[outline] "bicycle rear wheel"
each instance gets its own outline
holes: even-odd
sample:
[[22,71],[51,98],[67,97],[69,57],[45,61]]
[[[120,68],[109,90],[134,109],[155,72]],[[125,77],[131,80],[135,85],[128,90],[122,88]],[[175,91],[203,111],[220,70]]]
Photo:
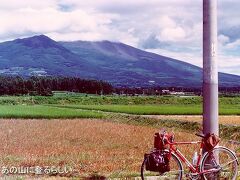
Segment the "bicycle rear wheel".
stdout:
[[183,167],[181,162],[175,154],[171,153],[171,156],[169,164],[170,166],[170,171],[166,172],[162,174],[158,172],[154,172],[148,171],[146,169],[146,159],[144,159],[144,160],[141,167],[141,176],[142,180],[163,180],[161,179],[168,180],[181,180],[183,175]]
[[207,180],[224,180],[222,179],[234,180],[237,178],[238,168],[238,162],[237,158],[233,152],[227,148],[225,147],[216,147],[211,151],[205,154],[202,161],[201,166],[201,172],[205,172],[203,171],[207,172],[203,174],[204,179]]

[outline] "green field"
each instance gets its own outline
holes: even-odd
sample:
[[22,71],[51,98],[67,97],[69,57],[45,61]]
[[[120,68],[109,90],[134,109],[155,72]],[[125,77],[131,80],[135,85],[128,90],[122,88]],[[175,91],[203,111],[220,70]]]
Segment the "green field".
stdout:
[[[164,96],[103,96],[69,93],[58,93],[48,97],[44,96],[0,96],[0,104],[3,105],[30,104],[28,105],[37,104],[60,104],[65,105],[63,104],[85,105],[162,105],[167,105],[165,104],[172,105],[202,105],[202,98],[198,96],[192,97],[186,97]],[[219,105],[240,105],[240,97],[219,97]]]
[[[56,107],[63,107],[72,109],[76,109],[95,110],[109,112],[123,113],[139,115],[201,115],[202,113],[202,106],[198,105],[65,105]],[[240,115],[240,106],[238,105],[224,105],[226,106],[221,106],[219,110],[221,116],[222,115]]]
[[39,105],[31,105],[33,106],[25,105],[0,105],[0,117],[3,118],[38,118],[36,119],[45,118],[49,119],[56,118],[101,118],[104,116],[103,113],[99,112],[88,111],[82,110],[62,108],[45,106]]
[[[157,96],[101,96],[71,93],[57,93],[50,97],[39,96],[4,96],[0,97],[0,117],[5,118],[100,118],[104,116],[104,113],[99,111],[131,114],[140,115],[198,115],[202,114],[202,98],[198,96],[194,97]],[[240,97],[221,97],[219,100],[220,107],[219,111],[221,115],[240,115]]]
[[187,105],[183,106],[177,105],[66,105],[62,106],[56,106],[59,107],[63,107],[73,109],[77,109],[94,110],[108,112],[125,113],[129,114],[142,115],[158,115],[162,114],[165,115],[184,114],[192,114],[196,115],[201,113],[201,109],[199,105],[193,106]]

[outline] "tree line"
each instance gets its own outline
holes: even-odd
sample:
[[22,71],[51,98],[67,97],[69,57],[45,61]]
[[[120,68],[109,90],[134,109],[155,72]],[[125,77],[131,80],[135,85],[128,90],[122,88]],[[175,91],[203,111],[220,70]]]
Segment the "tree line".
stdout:
[[[156,96],[166,95],[170,93],[171,92],[182,92],[186,94],[187,95],[194,95],[201,96],[203,93],[202,87],[159,87],[155,86],[157,87],[147,87],[129,88],[125,87],[121,88],[116,88],[114,92],[115,93],[119,95],[158,95]],[[240,94],[240,86],[238,87],[219,87],[219,94],[222,96],[235,96]],[[169,92],[165,91],[168,90]]]
[[41,95],[45,96],[52,95],[52,91],[68,91],[80,93],[97,94],[110,94],[114,91],[112,85],[106,82],[102,81],[93,80],[89,80],[73,77],[35,77],[25,78],[21,77],[1,76],[0,79],[0,95],[23,95],[27,94],[32,95]]
[[[102,95],[103,94],[134,95],[165,95],[167,89],[171,92],[175,91],[176,92],[181,92],[192,93],[192,95],[202,95],[202,88],[198,87],[199,88],[194,88],[188,87],[190,88],[178,87],[147,87],[129,88],[125,87],[121,88],[115,88],[109,83],[103,81],[91,80],[83,79],[75,77],[35,77],[25,78],[17,76],[16,77],[12,76],[0,76],[0,95],[39,95],[46,96],[53,95],[52,91],[64,91],[81,93],[94,94]],[[219,87],[219,92],[224,96],[233,96],[236,94],[240,94],[240,87]]]

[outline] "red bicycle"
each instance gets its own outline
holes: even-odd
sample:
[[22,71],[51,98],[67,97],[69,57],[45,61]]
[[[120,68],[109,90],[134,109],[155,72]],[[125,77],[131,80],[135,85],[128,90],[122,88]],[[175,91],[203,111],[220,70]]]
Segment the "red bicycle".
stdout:
[[[222,146],[217,146],[203,154],[204,138],[205,140],[206,136],[202,134],[195,134],[203,139],[201,141],[187,142],[174,142],[174,134],[169,134],[165,131],[160,134],[163,148],[153,150],[154,153],[160,155],[155,157],[159,163],[164,162],[167,158],[167,167],[165,161],[165,165],[156,170],[156,167],[154,171],[150,171],[148,166],[149,160],[149,154],[145,154],[145,157],[141,167],[141,177],[143,180],[148,179],[176,179],[180,180],[186,178],[194,180],[200,179],[209,180],[223,179],[232,180],[236,180],[238,173],[238,161],[237,157],[234,152],[227,148]],[[195,158],[192,163],[183,155],[177,147],[179,145],[190,145],[192,144],[200,144],[199,152],[195,154]],[[189,171],[186,175],[184,172],[183,164],[184,162],[189,169]],[[158,158],[160,157],[168,157],[166,158]],[[158,160],[162,160],[161,162]]]

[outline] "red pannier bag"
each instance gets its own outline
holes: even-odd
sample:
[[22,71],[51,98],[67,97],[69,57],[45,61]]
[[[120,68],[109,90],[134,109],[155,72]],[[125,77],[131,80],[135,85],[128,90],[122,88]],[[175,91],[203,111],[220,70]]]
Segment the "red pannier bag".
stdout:
[[164,141],[162,136],[163,135],[159,133],[155,133],[154,138],[154,149],[159,150],[163,150],[167,148],[167,146]]

